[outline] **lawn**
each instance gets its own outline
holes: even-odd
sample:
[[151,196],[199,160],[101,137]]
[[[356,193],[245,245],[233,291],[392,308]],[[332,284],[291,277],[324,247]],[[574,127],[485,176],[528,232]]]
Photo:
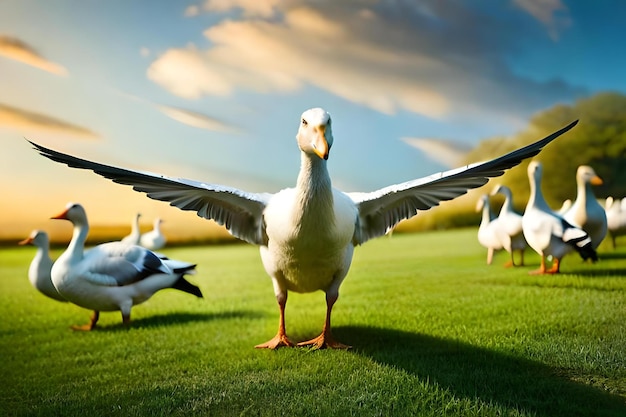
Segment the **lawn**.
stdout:
[[[354,262],[333,313],[334,336],[354,349],[337,351],[286,348],[275,351],[257,350],[252,347],[274,336],[279,316],[270,281],[263,270],[257,248],[245,245],[177,247],[164,250],[170,257],[199,263],[195,280],[206,295],[202,300],[171,290],[161,291],[146,303],[134,308],[131,327],[122,327],[120,313],[102,313],[98,330],[88,333],[69,330],[69,325],[87,323],[89,311],[44,298],[31,287],[25,274],[35,248],[0,248],[0,415],[127,416],[225,415],[258,416],[387,416],[392,415],[461,416],[626,416],[626,246],[614,251],[602,245],[598,264],[585,264],[573,253],[564,259],[561,276],[532,276],[527,273],[538,266],[538,258],[527,251],[527,267],[504,269],[507,253],[499,253],[490,267],[485,264],[486,251],[477,244],[475,228],[454,231],[400,234],[371,241],[356,250]],[[286,315],[288,334],[297,341],[319,334],[325,311],[324,294],[320,292],[311,294],[290,294]]]

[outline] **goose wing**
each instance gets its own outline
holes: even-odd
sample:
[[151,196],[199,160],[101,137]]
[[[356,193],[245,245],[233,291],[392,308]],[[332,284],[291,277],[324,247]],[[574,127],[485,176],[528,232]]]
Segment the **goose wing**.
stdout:
[[437,205],[442,201],[451,200],[465,193],[470,189],[479,187],[488,182],[489,178],[500,176],[504,171],[517,165],[525,159],[536,155],[549,143],[576,125],[578,121],[574,121],[567,126],[536,142],[497,158],[484,162],[473,164],[395,185],[390,186],[368,193],[348,193],[358,208],[359,214],[353,240],[354,244],[361,244],[371,239],[385,234],[398,223],[402,220],[413,217],[420,210],[426,210]]
[[263,211],[271,195],[264,193],[250,193],[234,188],[179,178],[175,178],[148,172],[125,169],[98,163],[79,158],[46,148],[33,142],[29,141],[40,154],[54,161],[65,164],[70,167],[90,170],[117,183],[132,186],[134,190],[146,193],[152,199],[169,202],[173,206],[183,210],[196,211],[197,215],[204,218],[213,220],[222,225],[234,236],[249,243],[260,245],[266,243],[266,239],[262,217]]
[[97,246],[85,252],[85,256],[80,267],[83,277],[95,284],[106,286],[124,286],[133,284],[155,274],[171,274],[172,270],[163,261],[150,251],[138,246],[125,244],[121,242],[109,242]]

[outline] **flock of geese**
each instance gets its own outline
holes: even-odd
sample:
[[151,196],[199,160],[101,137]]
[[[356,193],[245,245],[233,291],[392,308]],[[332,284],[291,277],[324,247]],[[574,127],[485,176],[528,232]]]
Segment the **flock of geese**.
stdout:
[[128,324],[130,320],[131,308],[147,300],[157,291],[167,288],[171,288],[183,291],[201,298],[202,294],[199,288],[185,279],[185,275],[196,273],[195,264],[169,259],[160,253],[154,252],[142,246],[125,241],[109,242],[85,250],[85,244],[89,231],[89,223],[83,206],[77,203],[69,203],[63,211],[51,218],[71,221],[73,226],[72,238],[66,250],[54,261],[50,258],[49,245],[49,237],[45,231],[34,230],[29,237],[18,243],[22,245],[30,244],[38,248],[29,268],[28,275],[30,283],[44,295],[61,302],[71,302],[79,306],[93,311],[89,324],[71,327],[76,330],[92,330],[96,327],[100,311],[121,311],[123,323]]
[[[368,193],[345,193],[333,188],[327,168],[327,162],[333,143],[332,122],[329,113],[319,107],[304,111],[300,119],[296,139],[301,152],[301,165],[295,186],[275,193],[252,193],[226,186],[109,166],[68,155],[30,142],[41,155],[70,167],[90,170],[117,183],[128,185],[154,199],[168,202],[179,209],[194,211],[201,217],[213,220],[222,225],[235,237],[259,246],[262,263],[272,282],[279,309],[278,331],[274,337],[256,348],[273,348],[296,345],[287,335],[285,323],[285,308],[289,291],[305,293],[321,290],[326,294],[326,315],[322,331],[318,337],[296,344],[321,348],[349,348],[333,337],[331,329],[332,308],[339,296],[339,289],[350,268],[354,248],[373,238],[384,235],[402,220],[407,219],[444,201],[453,199],[488,182],[489,178],[500,176],[507,170],[536,155],[549,143],[573,127],[575,122],[534,143],[494,159],[390,186]],[[72,204],[58,218],[65,218],[74,223],[74,235],[68,248],[51,267],[51,280],[54,288],[67,300],[92,310],[120,310],[126,323],[129,319],[131,306],[144,300],[158,289],[168,287],[189,289],[192,285],[184,279],[185,274],[192,273],[194,266],[178,262],[174,265],[145,248],[120,242],[107,243],[85,252],[84,242],[88,228],[86,216],[80,205]],[[568,230],[562,223],[560,236],[585,249],[586,243]],[[545,251],[561,257],[550,235]],[[543,201],[535,186],[533,205],[540,206]],[[113,267],[112,257],[125,267],[118,270]],[[537,244],[527,237],[531,246]],[[93,270],[98,266],[106,272]]]
[[[528,171],[531,193],[524,214],[520,215],[513,210],[511,190],[504,186],[497,186],[491,194],[502,193],[506,197],[498,217],[493,216],[489,203],[489,198],[486,194],[481,197],[477,205],[477,210],[482,210],[482,217],[478,233],[479,243],[488,249],[487,263],[491,264],[494,251],[504,249],[511,254],[511,260],[505,266],[523,265],[523,253],[528,245],[541,256],[541,264],[539,269],[532,273],[559,273],[562,259],[566,254],[575,250],[585,259],[597,260],[596,250],[608,233],[612,238],[614,248],[616,237],[626,233],[626,212],[623,208],[624,202],[615,202],[611,196],[606,201],[605,207],[602,207],[596,198],[592,187],[604,183],[591,166],[583,165],[579,166],[576,173],[577,195],[574,202],[566,201],[558,212],[551,210],[546,203],[541,190],[542,167],[539,162],[533,161],[529,164]],[[521,254],[521,263],[515,264],[513,254],[517,249]],[[550,257],[554,260],[550,269],[546,267],[546,257]]]
[[161,229],[162,219],[157,217],[153,223],[153,229],[148,232],[142,234],[139,225],[139,220],[142,214],[138,213],[133,217],[131,224],[131,233],[121,239],[122,242],[134,245],[139,245],[151,250],[160,250],[166,245],[167,240]]

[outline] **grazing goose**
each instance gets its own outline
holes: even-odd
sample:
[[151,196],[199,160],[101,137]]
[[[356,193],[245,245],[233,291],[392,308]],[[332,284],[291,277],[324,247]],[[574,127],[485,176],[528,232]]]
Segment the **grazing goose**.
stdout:
[[524,252],[527,246],[527,243],[522,230],[522,216],[515,211],[513,207],[513,200],[512,193],[509,187],[502,185],[497,185],[490,195],[501,194],[505,196],[505,200],[501,208],[498,218],[498,226],[500,230],[499,234],[503,248],[511,255],[510,262],[505,266],[517,266],[514,257],[514,251],[520,251],[520,266],[524,264]]
[[[541,257],[540,269],[531,272],[537,274],[552,273],[559,273],[561,260],[565,255],[573,250],[577,250],[583,259],[597,260],[597,255],[592,245],[589,235],[582,229],[569,223],[561,216],[550,209],[545,200],[541,191],[542,165],[536,161],[531,161],[528,167],[528,175],[530,183],[530,196],[524,213],[522,217],[523,232],[527,242]],[[553,264],[550,270],[546,268],[545,259],[548,255],[553,257]]]
[[30,142],[43,156],[72,167],[91,170],[116,182],[133,186],[134,190],[147,193],[150,198],[165,201],[183,210],[195,211],[199,216],[214,220],[225,227],[232,235],[249,243],[259,245],[262,262],[272,281],[279,308],[279,325],[277,335],[257,348],[276,348],[280,346],[294,346],[285,331],[285,309],[288,291],[305,293],[321,290],[326,293],[326,316],[321,336],[299,344],[317,347],[348,348],[333,338],[331,330],[331,312],[339,294],[339,288],[350,267],[354,247],[376,237],[382,236],[402,220],[412,217],[420,210],[427,210],[445,200],[450,200],[486,183],[490,177],[502,175],[505,170],[517,165],[524,159],[538,154],[544,146],[573,127],[575,122],[537,142],[498,158],[418,179],[386,187],[370,193],[344,193],[333,188],[327,168],[327,160],[334,141],[330,115],[320,107],[306,111],[302,114],[296,139],[301,152],[301,165],[295,188],[284,189],[275,194],[248,192],[225,186],[114,167],[70,156]]
[[184,275],[195,272],[195,265],[178,261],[162,260],[152,252],[142,247],[118,242],[112,242],[99,245],[85,251],[84,247],[89,228],[87,217],[84,209],[80,204],[70,203],[62,212],[51,218],[70,220],[74,226],[72,238],[66,250],[57,260],[52,267],[51,278],[56,290],[67,300],[84,308],[94,310],[90,323],[83,326],[74,326],[74,330],[92,330],[96,326],[100,311],[121,311],[123,323],[127,325],[130,321],[131,307],[147,300],[157,291],[167,288],[174,288],[202,298],[199,288],[185,280]]
[[564,219],[570,223],[580,227],[588,233],[591,239],[594,249],[597,249],[607,233],[607,220],[605,210],[598,202],[594,194],[592,187],[594,185],[602,185],[603,181],[590,166],[582,165],[578,167],[576,175],[577,189],[577,195],[575,200],[571,207],[563,214]]
[[123,238],[122,237],[121,242],[133,245],[138,245],[140,241],[141,234],[139,224],[139,219],[142,215],[138,212],[133,218],[131,224],[131,233]]
[[615,200],[609,196],[605,202],[605,208],[607,219],[608,234],[610,235],[613,249],[616,249],[616,238],[623,235],[626,235],[626,199],[618,200],[620,199]]
[[479,243],[487,249],[487,264],[492,265],[493,255],[496,250],[501,250],[503,247],[499,233],[500,230],[499,221],[494,215],[490,206],[488,194],[484,194],[477,200],[476,211],[482,211],[481,220],[477,235]]
[[51,270],[53,265],[53,261],[50,257],[49,252],[49,239],[46,232],[39,230],[33,230],[29,237],[19,242],[18,245],[25,245],[29,244],[35,246],[37,249],[35,256],[30,264],[28,274],[29,280],[33,287],[49,298],[63,302],[68,301],[59,294],[57,290],[54,286],[51,279]]
[[153,250],[158,250],[164,247],[166,242],[166,238],[161,231],[160,226],[162,222],[162,219],[158,218],[154,220],[153,226],[153,230],[150,231],[141,235],[139,242],[140,245],[148,249]]

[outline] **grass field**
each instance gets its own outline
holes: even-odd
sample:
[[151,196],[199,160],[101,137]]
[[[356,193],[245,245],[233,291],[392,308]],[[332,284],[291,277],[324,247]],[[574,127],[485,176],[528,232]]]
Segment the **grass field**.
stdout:
[[[369,242],[356,250],[352,268],[343,286],[333,317],[335,337],[354,348],[348,351],[315,351],[299,348],[264,351],[252,347],[274,336],[279,316],[270,281],[263,270],[257,248],[246,245],[178,247],[163,251],[174,258],[197,262],[199,274],[193,277],[205,294],[203,301],[173,290],[161,291],[145,304],[133,308],[133,325],[122,327],[120,313],[102,313],[99,330],[88,333],[70,331],[69,325],[87,323],[89,311],[47,299],[31,288],[25,275],[35,248],[6,248],[0,250],[0,415],[127,416],[225,415],[246,416],[388,416],[393,415],[460,416],[626,416],[626,247],[613,251],[601,246],[599,264],[585,264],[573,253],[564,259],[561,276],[529,276],[528,271],[537,267],[539,259],[527,251],[527,267],[505,270],[506,253],[497,254],[493,266],[485,266],[486,251],[478,245],[474,228],[452,231],[394,235]],[[319,334],[325,310],[323,292],[290,295],[286,314],[288,334],[297,341]]]

